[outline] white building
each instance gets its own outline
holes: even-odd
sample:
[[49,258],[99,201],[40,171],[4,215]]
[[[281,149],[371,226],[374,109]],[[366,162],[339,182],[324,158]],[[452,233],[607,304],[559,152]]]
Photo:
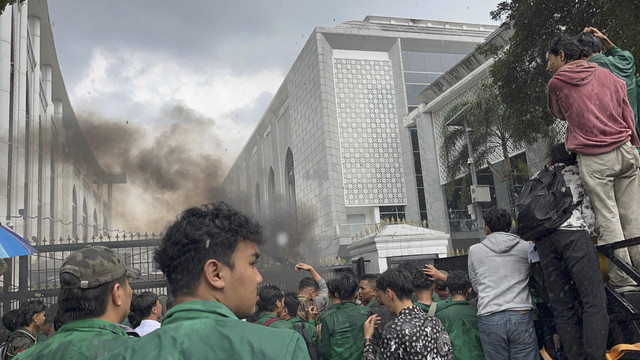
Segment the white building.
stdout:
[[45,239],[73,238],[81,240],[102,235],[110,227],[112,206],[111,199],[112,184],[126,183],[125,174],[109,174],[101,167],[83,135],[70,103],[58,62],[46,0],[28,0],[19,4],[8,6],[0,17],[0,221],[25,237],[39,244]]
[[392,218],[426,222],[429,218],[426,204],[424,174],[432,169],[425,169],[416,126],[404,127],[403,118],[420,104],[417,97],[421,91],[464,57],[495,30],[496,26],[370,16],[361,21],[350,21],[333,28],[315,28],[244,148],[227,175],[223,184],[231,199],[241,199],[240,206],[267,222],[277,217],[300,223],[306,230],[300,249],[307,260],[338,256],[368,224],[378,223],[381,219]]

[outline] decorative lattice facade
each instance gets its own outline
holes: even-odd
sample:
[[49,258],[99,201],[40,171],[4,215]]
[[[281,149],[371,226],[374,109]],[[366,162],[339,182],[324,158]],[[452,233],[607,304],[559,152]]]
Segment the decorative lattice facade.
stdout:
[[345,206],[373,206],[406,204],[406,195],[397,116],[397,110],[391,61],[381,60],[334,58],[333,64],[339,133],[345,200]]

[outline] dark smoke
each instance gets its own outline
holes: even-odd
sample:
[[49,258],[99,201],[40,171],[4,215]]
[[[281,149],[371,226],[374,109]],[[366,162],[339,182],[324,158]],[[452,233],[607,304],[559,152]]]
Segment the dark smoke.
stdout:
[[114,185],[113,223],[119,228],[135,232],[159,233],[185,207],[202,204],[215,200],[219,195],[219,188],[224,176],[225,162],[234,160],[225,158],[220,139],[211,131],[215,124],[214,120],[200,115],[180,104],[163,110],[161,120],[150,129],[131,121],[106,119],[92,113],[80,113],[78,117],[85,136],[90,146],[105,171],[124,171],[127,175],[128,185]]

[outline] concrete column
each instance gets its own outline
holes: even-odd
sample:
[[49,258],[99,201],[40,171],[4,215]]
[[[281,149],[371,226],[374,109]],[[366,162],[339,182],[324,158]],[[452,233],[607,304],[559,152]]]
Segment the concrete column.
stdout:
[[63,112],[63,104],[62,100],[58,99],[54,99],[53,101],[54,109],[54,120],[56,124],[56,126],[59,130],[62,124]]
[[[9,155],[10,132],[9,125],[10,111],[11,85],[10,81],[11,69],[11,30],[12,8],[8,6],[0,17],[0,215],[9,215],[9,209],[8,209],[10,193],[9,184],[9,178],[12,173],[10,168]],[[4,218],[0,218],[0,221],[6,222]]]
[[[14,59],[14,88],[15,94],[14,99],[17,110],[16,118],[14,117],[13,150],[16,174],[15,181],[15,196],[12,197],[14,212],[18,209],[23,209],[29,214],[28,202],[29,192],[28,186],[29,177],[26,159],[27,147],[27,140],[28,136],[26,132],[27,124],[27,71],[28,41],[27,37],[28,31],[28,5],[25,3],[19,6],[19,18],[13,20],[17,23],[19,47]],[[28,239],[31,237],[28,231],[28,227],[22,219],[17,219],[15,229],[17,233]]]
[[[40,68],[42,76],[42,82],[46,99],[47,104],[53,103],[52,94],[52,67],[49,65],[41,65]],[[49,109],[44,109],[47,110]]]
[[28,215],[31,217],[39,216],[30,220],[31,231],[31,235],[41,236],[42,196],[42,169],[41,148],[44,131],[42,122],[43,118],[41,115],[46,108],[42,103],[40,95],[43,90],[41,86],[40,59],[40,18],[28,15],[28,24],[31,44],[31,48],[34,61],[31,79],[27,79],[30,83],[29,89],[31,94],[31,103],[26,106],[30,106],[31,122],[30,150],[29,152],[30,158],[29,162],[30,166],[28,183],[30,192],[28,209],[30,209]]

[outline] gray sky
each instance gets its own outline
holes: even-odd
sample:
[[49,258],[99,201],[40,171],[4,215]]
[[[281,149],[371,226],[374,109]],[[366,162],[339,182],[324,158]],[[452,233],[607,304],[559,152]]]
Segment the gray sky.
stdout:
[[[389,16],[499,25],[490,20],[489,12],[495,9],[499,0],[390,0],[326,1],[286,0],[255,1],[243,0],[224,1],[218,0],[48,0],[58,58],[73,107],[83,122],[109,122],[133,130],[126,136],[101,137],[96,139],[136,139],[132,144],[122,143],[109,159],[101,153],[96,154],[108,171],[127,166],[116,160],[140,158],[141,154],[154,153],[172,134],[181,133],[185,140],[184,144],[172,143],[173,148],[207,159],[194,158],[192,162],[216,164],[217,184],[239,152],[310,35],[314,27],[332,27],[349,20],[361,20],[368,15]],[[149,187],[158,177],[149,173],[149,180],[134,179],[132,169],[125,169],[130,175],[126,199],[135,198],[142,208],[167,206],[173,212],[180,194],[159,201],[157,194],[166,189]],[[159,227],[157,220],[135,218],[135,208],[127,207],[133,211],[120,216],[131,224]],[[194,177],[194,182],[213,176],[204,172]],[[103,142],[95,147],[109,150],[115,146]],[[179,128],[194,121],[203,126]],[[106,127],[102,125],[92,129],[98,132]]]
[[89,110],[108,118],[126,118],[132,122],[157,123],[161,106],[180,104],[216,120],[219,133],[236,154],[263,112],[315,26],[331,27],[350,20],[361,20],[367,15],[375,15],[492,24],[488,12],[496,8],[497,0],[408,1],[404,0],[326,1],[283,0],[261,1],[237,0],[233,1],[205,0],[171,1],[165,0],[50,0],[49,6],[59,60],[72,103],[77,111]]

